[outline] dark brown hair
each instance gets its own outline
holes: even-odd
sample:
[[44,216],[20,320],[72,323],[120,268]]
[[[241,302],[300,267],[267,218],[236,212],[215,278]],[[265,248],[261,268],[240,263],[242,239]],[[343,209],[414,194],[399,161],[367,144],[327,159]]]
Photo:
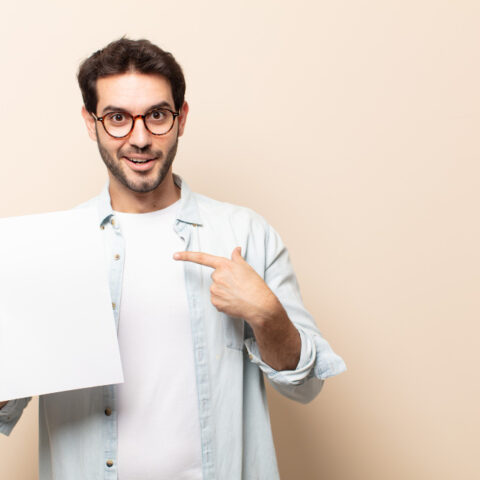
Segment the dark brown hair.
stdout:
[[176,110],[179,111],[184,102],[185,88],[185,79],[181,68],[171,53],[166,52],[146,39],[132,40],[124,37],[112,42],[102,49],[97,51],[81,63],[77,76],[85,107],[88,112],[95,113],[98,101],[96,85],[99,78],[130,72],[137,72],[147,74],[158,74],[163,76],[169,81]]

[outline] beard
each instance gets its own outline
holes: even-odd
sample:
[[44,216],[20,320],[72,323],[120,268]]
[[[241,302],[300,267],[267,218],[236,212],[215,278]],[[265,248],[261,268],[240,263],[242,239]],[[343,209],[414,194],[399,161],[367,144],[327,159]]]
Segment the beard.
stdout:
[[[162,151],[156,151],[148,149],[135,148],[123,153],[120,149],[117,155],[118,159],[114,159],[107,149],[101,143],[97,133],[97,143],[101,157],[107,168],[115,178],[130,190],[136,193],[146,193],[155,190],[164,180],[173,162],[177,151],[178,141],[178,135],[174,143],[165,156]],[[137,180],[128,177],[125,171],[125,167],[121,162],[120,158],[127,157],[130,153],[145,154],[152,158],[157,158],[157,161],[162,161],[162,158],[165,157],[160,169],[154,178],[148,178]]]

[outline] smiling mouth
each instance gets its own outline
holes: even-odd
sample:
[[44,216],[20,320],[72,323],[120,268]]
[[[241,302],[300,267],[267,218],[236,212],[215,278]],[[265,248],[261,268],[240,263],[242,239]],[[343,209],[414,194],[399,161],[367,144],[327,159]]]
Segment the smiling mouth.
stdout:
[[126,157],[127,159],[133,163],[138,164],[144,164],[154,160],[155,159],[147,159],[141,160],[143,159],[137,159]]

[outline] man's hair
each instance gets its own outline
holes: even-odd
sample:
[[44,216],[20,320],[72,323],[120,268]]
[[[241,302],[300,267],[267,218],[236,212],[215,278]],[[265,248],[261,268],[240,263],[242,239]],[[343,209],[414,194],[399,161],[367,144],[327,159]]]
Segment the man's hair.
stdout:
[[179,111],[184,102],[185,88],[185,79],[181,68],[171,53],[166,52],[146,39],[133,40],[124,37],[112,42],[102,49],[97,51],[81,63],[77,76],[86,110],[91,113],[96,113],[98,99],[96,86],[99,78],[130,72],[136,72],[146,74],[156,74],[161,75],[169,81],[176,110]]

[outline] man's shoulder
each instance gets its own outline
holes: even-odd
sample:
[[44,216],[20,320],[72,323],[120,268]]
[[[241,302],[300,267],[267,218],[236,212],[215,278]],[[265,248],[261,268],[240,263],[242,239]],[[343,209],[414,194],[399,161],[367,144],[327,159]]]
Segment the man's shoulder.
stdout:
[[[270,225],[262,215],[248,207],[224,201],[218,200],[200,193],[190,191],[191,195],[196,202],[201,219],[206,224],[220,227],[228,225],[235,230],[243,230],[266,233],[270,229]],[[73,209],[94,208],[98,208],[102,201],[102,193],[101,193],[73,207]]]
[[220,223],[227,223],[237,227],[246,227],[250,228],[255,227],[264,230],[268,228],[268,224],[264,217],[252,209],[248,207],[214,199],[205,195],[197,193],[192,193],[197,203],[201,217],[205,222]]

